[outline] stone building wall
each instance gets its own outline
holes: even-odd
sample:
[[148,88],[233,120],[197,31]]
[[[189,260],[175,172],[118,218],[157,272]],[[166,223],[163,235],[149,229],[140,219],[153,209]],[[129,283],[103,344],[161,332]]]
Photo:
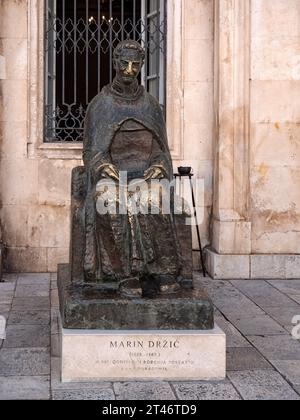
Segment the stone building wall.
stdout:
[[251,186],[252,254],[300,254],[300,249],[300,66],[300,0],[263,0],[252,0],[251,53]]
[[5,78],[5,61],[4,56],[0,55],[0,80],[6,79]]
[[70,171],[77,162],[71,162],[53,161],[30,157],[28,149],[29,128],[31,120],[36,117],[30,112],[29,103],[29,44],[28,40],[29,14],[29,7],[30,1],[22,0],[1,0],[0,27],[0,44],[2,53],[5,58],[5,80],[0,81],[1,85],[2,100],[0,112],[0,122],[2,130],[1,141],[1,158],[0,169],[1,191],[1,219],[3,223],[3,238],[7,247],[6,268],[10,271],[54,271],[57,263],[67,261],[67,246],[69,234],[68,222],[69,204],[69,189]]
[[[167,119],[170,143],[174,160],[174,169],[181,164],[193,165],[196,177],[204,180],[204,202],[198,190],[200,219],[204,215],[201,227],[203,243],[211,246],[207,256],[208,267],[212,276],[221,278],[269,276],[273,275],[294,277],[300,275],[300,242],[299,148],[298,139],[300,116],[299,98],[300,74],[300,0],[168,0],[168,102]],[[0,57],[0,92],[1,96],[0,109],[0,177],[1,219],[3,223],[3,236],[8,249],[6,263],[8,271],[56,271],[57,263],[68,262],[70,196],[70,177],[72,168],[82,163],[80,145],[43,145],[43,19],[42,0],[0,0]]]
[[299,109],[300,19],[300,0],[246,0],[240,1],[220,0],[215,2],[215,106],[216,120],[214,180],[214,206],[212,248],[206,252],[209,270],[213,277],[226,279],[239,278],[300,278],[299,236],[300,232],[299,218],[300,206],[299,183],[299,168],[300,160],[298,138],[300,113]]
[[[203,246],[209,244],[209,228],[212,210],[213,182],[213,128],[214,124],[213,101],[214,77],[214,0],[186,0],[184,14],[184,61],[183,65],[184,85],[184,96],[183,119],[184,123],[182,160],[173,162],[176,168],[180,164],[193,167],[196,177],[203,181],[203,189],[199,183],[197,191],[198,197],[198,220],[201,224],[201,233]],[[186,198],[191,204],[189,190],[184,193]],[[197,250],[196,234],[194,235],[194,246]]]
[[[1,181],[1,216],[4,226],[4,239],[7,249],[6,269],[10,271],[56,271],[57,263],[68,262],[70,193],[70,177],[72,168],[81,164],[81,151],[78,145],[71,147],[43,145],[41,124],[43,87],[42,83],[43,65],[43,56],[41,46],[43,22],[42,0],[0,0],[1,7],[0,22],[0,44],[2,53],[6,60],[6,79],[0,82],[3,99],[1,107],[0,122],[2,128],[0,177]],[[169,112],[170,142],[176,142],[173,148],[174,167],[187,163],[191,164],[195,169],[197,176],[205,178],[207,192],[203,208],[199,209],[205,216],[203,227],[203,235],[205,243],[209,242],[208,223],[212,200],[212,137],[213,115],[212,111],[213,97],[213,0],[189,0],[181,3],[176,1],[170,8],[170,17],[175,20],[178,26],[173,28],[170,42],[174,45],[175,56],[168,57],[172,61],[177,59],[177,68],[169,76],[169,96],[172,102],[174,97],[178,98],[176,112]],[[173,135],[175,124],[180,118],[181,124],[180,129]],[[178,38],[182,48],[177,43]]]

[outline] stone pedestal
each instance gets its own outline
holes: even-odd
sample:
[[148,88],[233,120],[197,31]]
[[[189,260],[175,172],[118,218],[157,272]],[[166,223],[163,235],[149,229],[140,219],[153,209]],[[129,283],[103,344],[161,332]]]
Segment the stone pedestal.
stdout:
[[58,284],[62,322],[63,328],[69,329],[112,330],[184,330],[210,330],[214,328],[214,310],[212,302],[208,295],[203,290],[183,289],[174,295],[160,295],[153,299],[137,298],[127,299],[121,296],[118,289],[113,284],[76,284],[71,281],[70,265],[60,265],[58,269]]
[[72,381],[153,380],[219,380],[225,378],[226,366],[226,336],[214,323],[214,309],[211,301],[204,291],[191,289],[183,289],[174,295],[159,295],[154,299],[137,298],[125,299],[111,284],[75,284],[71,282],[70,265],[60,265],[58,272],[58,284],[60,301],[61,323],[62,376],[64,382]]
[[117,381],[140,380],[144,381],[163,380],[189,381],[198,380],[221,380],[226,378],[226,336],[217,326],[213,330],[203,331],[118,331],[82,330],[68,330],[62,329],[61,335],[62,345],[62,382],[99,381]]

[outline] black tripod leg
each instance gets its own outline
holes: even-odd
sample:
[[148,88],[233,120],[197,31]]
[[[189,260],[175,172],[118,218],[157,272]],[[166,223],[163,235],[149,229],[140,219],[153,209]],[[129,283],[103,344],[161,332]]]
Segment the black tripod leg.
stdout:
[[192,181],[192,177],[190,175],[190,185],[191,189],[193,206],[194,210],[194,215],[196,223],[196,227],[198,242],[199,246],[200,256],[203,274],[204,277],[206,277],[206,272],[205,268],[203,252],[202,248],[200,232],[197,216],[196,204],[195,199],[193,185]]

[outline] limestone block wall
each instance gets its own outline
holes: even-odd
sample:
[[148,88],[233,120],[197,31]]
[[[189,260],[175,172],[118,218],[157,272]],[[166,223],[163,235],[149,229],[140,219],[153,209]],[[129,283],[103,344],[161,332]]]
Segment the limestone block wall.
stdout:
[[5,60],[4,56],[0,55],[0,80],[6,79],[5,78]]
[[215,0],[215,102],[214,181],[213,228],[210,248],[206,252],[208,269],[212,277],[222,279],[245,278],[300,278],[299,257],[299,204],[299,157],[298,144],[299,122],[299,98],[300,0],[285,1],[281,0]]
[[250,166],[252,239],[252,254],[300,254],[300,91],[300,0],[252,0],[251,9],[251,160]]
[[[254,260],[253,254],[300,254],[300,153],[299,149],[300,119],[300,0],[168,0],[169,31],[168,50],[168,132],[174,160],[174,169],[181,164],[194,166],[195,178],[204,179],[204,201],[198,192],[203,244],[212,243],[212,250],[228,260],[234,272],[236,265],[230,258],[231,254],[246,261],[241,272],[247,277]],[[70,178],[72,168],[82,163],[80,146],[43,146],[43,13],[41,0],[0,0],[0,215],[3,225],[3,237],[8,249],[6,263],[8,271],[55,271],[57,264],[68,261],[69,234]],[[213,230],[210,230],[213,201],[214,205]],[[250,24],[250,43],[248,37],[248,20]],[[217,112],[220,125],[215,124]],[[250,102],[248,96],[250,77]],[[250,121],[250,136],[247,130]]]
[[[0,193],[1,201],[0,216],[3,222],[3,236],[7,248],[6,267],[7,271],[24,272],[35,272],[56,271],[58,263],[69,262],[69,240],[70,180],[72,168],[81,164],[81,151],[79,147],[43,146],[42,129],[43,111],[43,13],[41,0],[0,0],[0,53],[5,59],[5,80],[0,80],[1,101],[0,110],[1,139],[0,146]],[[177,26],[170,29],[174,53],[168,60],[168,90],[173,92],[178,99],[170,102],[175,109],[170,109],[168,123],[171,144],[175,143],[173,150],[174,164],[175,168],[181,164],[190,164],[194,167],[196,176],[205,180],[205,200],[199,209],[204,218],[202,226],[204,243],[209,241],[209,220],[212,202],[212,169],[213,93],[213,0],[175,0],[170,10],[169,20],[175,18]],[[177,38],[182,45],[178,48]],[[177,67],[169,64],[177,62]],[[181,127],[178,131],[176,123]]]
[[35,117],[29,112],[28,101],[29,84],[28,63],[28,7],[30,2],[23,0],[0,0],[0,50],[5,59],[5,79],[0,81],[1,97],[0,114],[1,136],[1,154],[0,171],[1,193],[1,210],[0,214],[3,225],[3,238],[7,247],[6,268],[10,271],[55,271],[58,262],[64,262],[68,260],[67,249],[69,238],[69,227],[70,171],[77,162],[67,161],[44,160],[37,158],[30,158],[28,154],[28,129],[30,120]]
[[[184,35],[183,74],[184,82],[183,137],[182,159],[181,164],[193,167],[196,179],[200,179],[203,184],[201,189],[201,182],[197,190],[198,206],[198,220],[201,225],[202,246],[209,244],[209,228],[212,210],[213,186],[213,137],[214,115],[213,111],[214,49],[214,0],[185,0],[184,5]],[[194,235],[194,246],[197,250],[196,234]],[[189,199],[189,190],[185,197]],[[176,160],[174,165],[178,166]]]

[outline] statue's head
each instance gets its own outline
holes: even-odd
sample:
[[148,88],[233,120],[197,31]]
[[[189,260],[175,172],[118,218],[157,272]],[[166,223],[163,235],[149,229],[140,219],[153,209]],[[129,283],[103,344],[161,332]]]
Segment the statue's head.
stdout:
[[125,84],[129,85],[133,83],[137,78],[140,72],[145,60],[145,51],[141,45],[136,41],[131,40],[127,40],[120,43],[116,48],[114,52],[114,67],[116,71],[117,79]]

